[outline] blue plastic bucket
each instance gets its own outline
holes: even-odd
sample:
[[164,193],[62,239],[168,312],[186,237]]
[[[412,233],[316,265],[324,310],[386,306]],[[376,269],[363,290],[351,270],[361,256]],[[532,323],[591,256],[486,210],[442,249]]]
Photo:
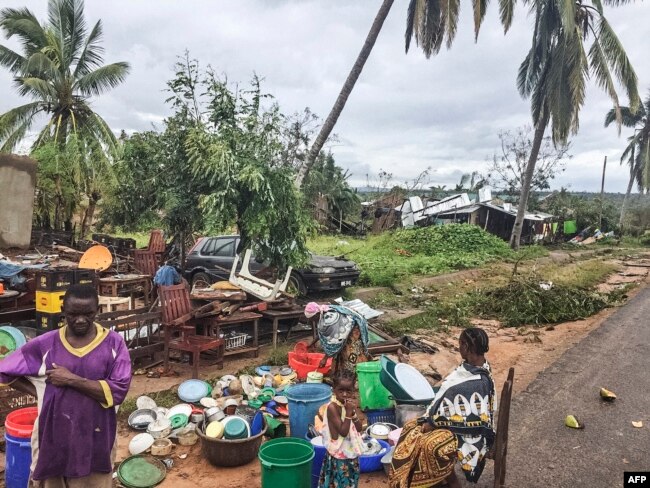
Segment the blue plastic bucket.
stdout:
[[6,445],[6,451],[5,482],[6,488],[27,488],[29,479],[32,456],[31,447],[31,439],[15,437],[5,433]]
[[297,438],[304,439],[308,429],[308,425],[312,423],[320,407],[331,399],[332,393],[332,388],[325,384],[313,383],[295,384],[286,389],[284,393],[288,400],[290,435]]
[[318,484],[323,461],[327,452],[325,446],[316,445],[311,442],[311,438],[307,435],[306,435],[305,439],[311,443],[313,447],[314,451],[314,458],[312,464],[312,479],[311,488],[317,488]]

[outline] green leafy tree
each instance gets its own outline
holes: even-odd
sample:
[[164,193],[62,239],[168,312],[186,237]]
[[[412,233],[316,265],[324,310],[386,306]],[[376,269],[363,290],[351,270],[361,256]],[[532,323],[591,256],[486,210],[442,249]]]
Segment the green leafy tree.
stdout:
[[309,219],[305,210],[302,196],[294,185],[294,171],[282,162],[282,116],[275,102],[266,108],[262,102],[271,96],[261,91],[260,79],[255,76],[249,89],[238,92],[231,91],[227,84],[208,70],[202,78],[203,94],[195,105],[207,107],[189,133],[185,144],[189,163],[195,178],[205,182],[208,188],[200,195],[200,205],[208,228],[223,229],[235,225],[241,237],[240,249],[253,248],[258,258],[269,260],[271,264],[280,267],[303,263],[307,258],[306,239],[309,228]]
[[330,214],[335,215],[338,222],[339,232],[342,228],[344,217],[360,211],[360,200],[357,193],[350,187],[347,181],[350,175],[347,171],[336,165],[333,155],[331,153],[326,155],[321,154],[304,182],[302,190],[307,200],[313,203],[321,196],[325,197]]
[[80,157],[76,145],[66,144],[63,148],[55,143],[51,142],[42,145],[30,155],[38,162],[37,171],[37,183],[35,191],[34,220],[39,227],[59,229],[63,227],[65,222],[71,221],[80,202],[81,196],[78,190],[79,186],[80,175],[78,161]]
[[[270,95],[262,92],[260,79],[254,76],[249,88],[233,90],[210,69],[204,70],[187,53],[177,62],[174,78],[167,83],[169,96],[167,102],[175,112],[165,120],[162,132],[141,133],[125,138],[123,155],[116,165],[117,180],[111,191],[110,201],[105,217],[106,223],[136,228],[142,224],[142,215],[148,219],[160,216],[165,229],[182,240],[189,234],[196,232],[210,233],[238,231],[242,238],[239,251],[252,246],[257,257],[269,260],[273,265],[281,267],[303,263],[307,256],[305,241],[311,225],[302,196],[294,185],[294,168],[285,162],[287,121]],[[133,212],[140,212],[140,216],[133,218]],[[143,189],[138,191],[138,181]]]
[[112,166],[114,177],[107,191],[107,197],[103,203],[100,224],[118,226],[127,231],[144,231],[160,225],[160,219],[159,211],[164,207],[164,192],[168,168],[163,157],[163,136],[154,130],[130,135],[122,134],[122,148],[121,155]]
[[617,81],[624,87],[632,109],[636,110],[639,104],[636,74],[618,38],[604,15],[603,3],[618,5],[620,0],[577,2],[570,0],[535,0],[530,5],[535,17],[531,49],[520,66],[517,83],[522,97],[530,98],[533,123],[535,131],[510,244],[515,249],[519,247],[522,228],[540,148],[547,128],[550,124],[553,143],[564,144],[570,135],[577,133],[579,126],[579,113],[585,101],[587,80],[591,76],[613,101],[616,120],[620,127],[622,120],[621,109],[615,83]]
[[[623,226],[626,209],[635,181],[641,193],[650,190],[650,92],[644,102],[635,112],[629,107],[620,107],[620,114],[622,125],[634,129],[633,135],[628,138],[628,143],[621,157],[621,164],[627,163],[630,171],[630,178],[620,214],[619,227]],[[615,107],[606,114],[605,123],[606,128],[616,120],[617,114]]]
[[47,124],[39,133],[35,146],[39,146],[51,140],[63,144],[71,134],[76,134],[79,140],[83,139],[104,149],[115,150],[116,139],[107,123],[91,109],[90,99],[100,95],[123,82],[129,70],[129,66],[125,61],[103,65],[103,48],[101,44],[103,32],[100,20],[88,31],[84,15],[84,5],[82,0],[48,0],[48,21],[41,24],[31,11],[25,8],[19,9],[7,8],[0,10],[0,27],[8,39],[14,37],[18,39],[22,49],[21,54],[0,44],[0,65],[9,70],[14,76],[15,85],[20,95],[32,99],[28,103],[12,109],[0,116],[0,152],[10,152],[22,141],[40,115],[44,115],[48,119]]

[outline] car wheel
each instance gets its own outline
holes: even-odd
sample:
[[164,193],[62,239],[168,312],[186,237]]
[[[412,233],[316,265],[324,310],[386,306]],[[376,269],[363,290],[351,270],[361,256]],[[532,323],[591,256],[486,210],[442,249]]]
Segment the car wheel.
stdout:
[[297,274],[292,272],[288,282],[286,290],[288,294],[299,296],[303,296],[307,294],[307,289],[303,279]]
[[201,288],[207,288],[213,283],[208,274],[200,272],[193,275],[192,280],[192,287]]

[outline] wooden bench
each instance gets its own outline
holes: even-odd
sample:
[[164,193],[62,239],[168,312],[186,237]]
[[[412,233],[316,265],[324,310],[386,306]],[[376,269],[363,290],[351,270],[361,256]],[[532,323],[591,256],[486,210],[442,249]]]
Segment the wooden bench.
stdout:
[[507,379],[504,383],[500,398],[500,403],[498,406],[498,418],[495,443],[491,453],[494,460],[494,488],[505,488],[506,467],[506,463],[508,443],[509,418],[514,376],[514,368],[510,368]]
[[[151,309],[144,307],[132,310],[122,310],[104,313],[97,315],[96,320],[99,324],[114,331],[124,333],[127,346],[133,363],[142,358],[148,358],[151,360],[143,367],[150,367],[161,362],[156,360],[155,354],[164,350],[164,345],[160,338],[160,331],[162,314],[160,308]],[[142,331],[146,329],[146,335],[142,337]],[[129,337],[129,332],[133,332],[133,337]]]

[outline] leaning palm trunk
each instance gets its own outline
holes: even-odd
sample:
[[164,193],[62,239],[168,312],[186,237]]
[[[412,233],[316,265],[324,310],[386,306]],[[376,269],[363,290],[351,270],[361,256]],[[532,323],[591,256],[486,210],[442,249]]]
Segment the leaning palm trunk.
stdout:
[[296,180],[296,186],[300,187],[311,169],[317,157],[331,133],[346,104],[347,100],[353,89],[372,50],[380,32],[384,22],[395,0],[384,0],[376,16],[363,46],[340,92],[332,109],[324,123],[310,150],[306,159],[299,168]]
[[89,204],[84,214],[83,220],[81,226],[80,238],[85,238],[85,234],[87,233],[91,226],[93,221],[95,210],[96,210],[97,200],[91,198],[89,200]]
[[527,165],[518,206],[518,210],[510,240],[510,245],[513,250],[519,250],[522,231],[529,198],[530,194],[532,181],[534,174],[537,160],[539,152],[549,118],[547,114],[539,122],[536,128],[532,147]]
[[634,171],[631,171],[630,177],[626,193],[621,207],[621,211],[619,220],[619,224],[618,226],[620,231],[622,231],[623,227],[626,209],[632,190],[635,180],[635,175]]

